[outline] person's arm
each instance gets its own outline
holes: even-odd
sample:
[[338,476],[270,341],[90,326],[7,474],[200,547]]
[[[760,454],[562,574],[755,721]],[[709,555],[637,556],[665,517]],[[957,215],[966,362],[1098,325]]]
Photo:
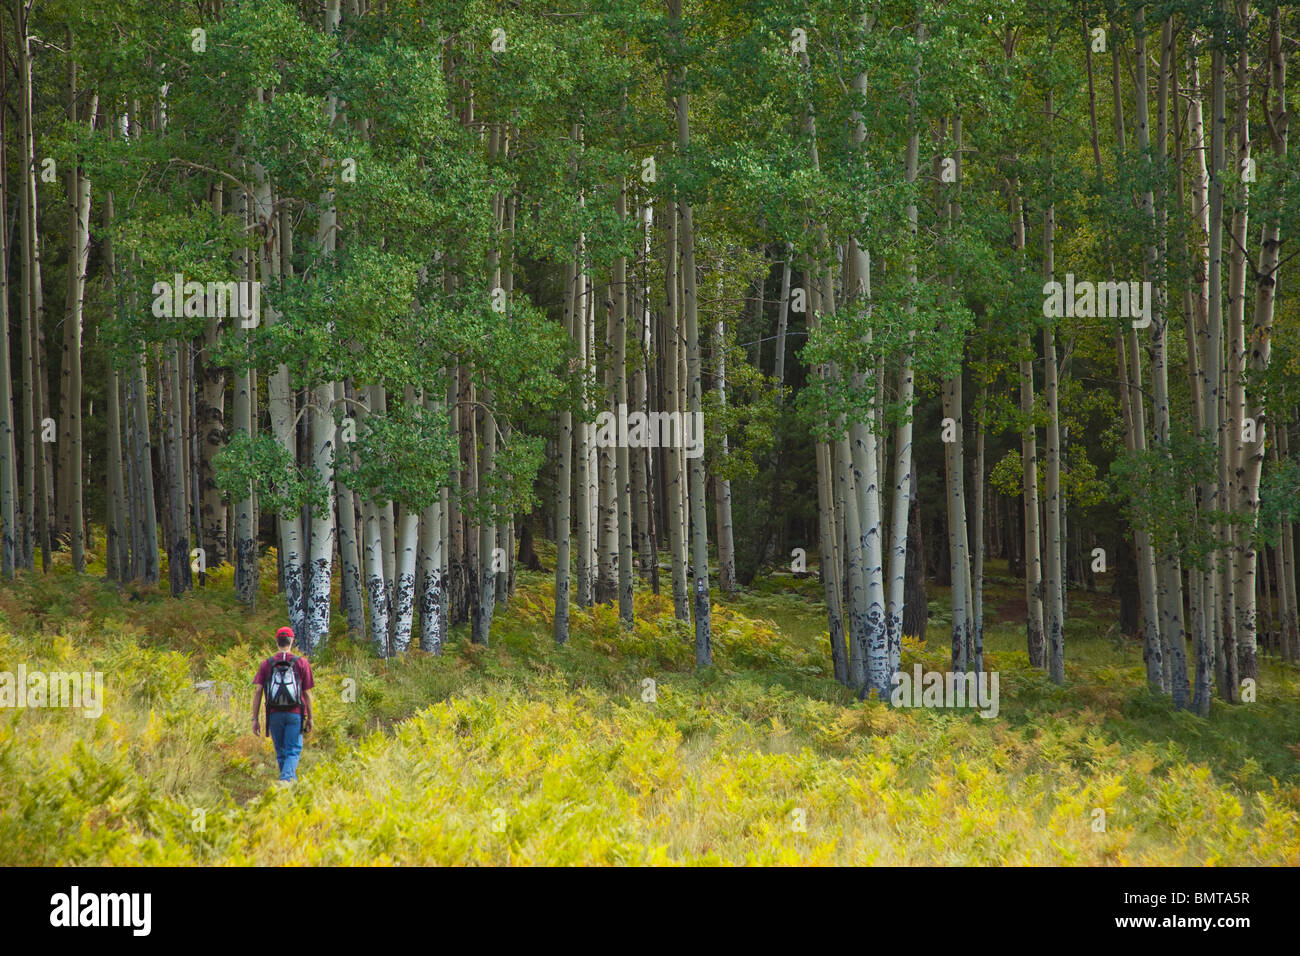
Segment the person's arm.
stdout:
[[312,729],[313,715],[313,703],[311,690],[309,688],[304,690],[304,704],[305,710],[303,727],[304,731],[309,731]]
[[254,735],[260,735],[260,708],[263,692],[263,685],[260,683],[255,683],[255,688],[252,705],[252,727]]

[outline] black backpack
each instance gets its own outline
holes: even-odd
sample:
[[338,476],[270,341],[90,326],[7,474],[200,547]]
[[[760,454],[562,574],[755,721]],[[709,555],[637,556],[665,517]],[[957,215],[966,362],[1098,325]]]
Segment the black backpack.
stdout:
[[294,664],[298,658],[291,655],[288,659],[274,661],[268,682],[267,697],[269,706],[276,708],[295,708],[301,704],[301,686],[297,669]]

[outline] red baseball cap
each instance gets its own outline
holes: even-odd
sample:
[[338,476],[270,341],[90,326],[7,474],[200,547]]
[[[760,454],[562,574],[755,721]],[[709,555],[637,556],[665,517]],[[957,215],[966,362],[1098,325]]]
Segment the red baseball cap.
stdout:
[[283,634],[289,637],[292,642],[295,636],[293,630],[289,627],[285,626],[277,630],[276,635],[277,641]]

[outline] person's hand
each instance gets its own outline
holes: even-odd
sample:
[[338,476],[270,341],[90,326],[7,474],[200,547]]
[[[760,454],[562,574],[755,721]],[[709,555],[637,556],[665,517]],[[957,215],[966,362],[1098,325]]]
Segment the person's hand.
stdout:
[[304,732],[309,732],[312,731],[313,721],[311,716],[307,716],[304,723],[303,728]]
[[259,719],[255,718],[252,721],[252,728],[254,735],[260,736],[260,724]]

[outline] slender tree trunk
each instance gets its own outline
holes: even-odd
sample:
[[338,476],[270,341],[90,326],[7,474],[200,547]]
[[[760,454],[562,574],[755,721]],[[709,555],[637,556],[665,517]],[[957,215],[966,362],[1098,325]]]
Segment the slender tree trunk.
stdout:
[[[589,606],[594,603],[600,564],[601,513],[600,508],[600,449],[596,446],[594,420],[598,403],[593,393],[588,392],[584,407],[584,419],[586,423],[587,503],[590,534],[588,541],[589,550],[587,557]],[[585,336],[587,380],[594,385],[598,382],[597,322],[596,287],[592,276],[588,275],[586,281],[587,303]],[[616,525],[612,539],[616,545]]]
[[[653,525],[654,506],[652,502],[653,474],[651,470],[653,458],[649,448],[630,449],[630,460],[634,507],[634,525],[640,577],[650,583],[654,593],[658,593],[657,549]],[[642,274],[637,281],[637,293],[632,303],[637,313],[637,344],[636,365],[631,381],[631,409],[647,414],[649,410],[650,372],[652,349],[650,338],[652,325],[649,307],[649,291],[644,273],[651,255],[652,207],[648,202],[638,214],[644,237],[642,249],[643,265]]]
[[[130,473],[125,455],[125,437],[130,417],[130,407],[123,402],[125,387],[116,362],[110,360],[108,368],[107,404],[108,408],[109,507],[106,523],[106,561],[109,579],[124,582],[132,577],[131,552],[132,524],[131,491],[127,478]],[[119,312],[116,259],[111,237],[106,235],[103,249],[104,273],[109,309]],[[106,226],[113,221],[113,196],[111,191],[106,194],[103,211]],[[7,277],[4,247],[0,245],[0,274]],[[3,126],[0,122],[0,169],[4,168]],[[0,319],[7,331],[7,322],[2,322],[8,307],[0,304]],[[0,221],[4,220],[2,199],[0,199]],[[7,375],[8,365],[6,361],[0,375]],[[4,242],[3,230],[0,230],[0,244]],[[122,414],[124,407],[127,413],[125,423]],[[0,184],[0,194],[5,191]]]
[[129,542],[128,554],[129,562],[123,573],[123,581],[134,580],[140,577],[142,538],[140,532],[141,496],[141,484],[137,467],[137,440],[134,416],[134,401],[135,387],[134,368],[135,360],[132,356],[122,382],[122,390],[124,417],[124,474],[128,513],[127,535]]
[[1273,600],[1273,581],[1274,573],[1270,565],[1269,556],[1271,549],[1266,549],[1260,552],[1256,582],[1257,586],[1256,602],[1257,606],[1257,625],[1258,643],[1262,653],[1272,650],[1276,654],[1277,646]]
[[[508,579],[509,549],[498,550],[499,516],[493,506],[479,525],[479,599],[473,613],[472,641],[488,646],[497,597],[499,571],[503,579]],[[498,431],[493,390],[484,382],[477,417],[480,437],[479,486],[487,495],[491,494],[495,480]],[[496,241],[489,258],[491,287],[505,293],[506,310],[510,308],[509,286],[513,283],[503,275],[501,248],[507,223],[508,195],[499,192],[492,199],[492,212]],[[493,124],[489,136],[489,158],[494,161],[508,153],[508,131],[500,124]]]
[[[1028,330],[1023,330],[1019,338],[1019,407],[1021,419],[1021,439],[1024,573],[1026,602],[1027,649],[1031,667],[1047,668],[1047,654],[1044,625],[1043,588],[1038,486],[1037,435],[1034,411],[1035,400],[1033,370],[1034,351]],[[1010,187],[1012,209],[1013,247],[1018,253],[1025,249],[1026,235],[1023,206],[1018,180],[1011,180]]]
[[[444,500],[447,488],[442,488],[438,499],[425,508],[420,518],[419,537],[419,552],[422,572],[419,604],[420,624],[419,646],[422,651],[436,655],[441,655],[446,636],[445,625],[446,581],[445,568]],[[430,412],[439,413],[444,412],[443,404],[426,398],[425,405]]]
[[[625,442],[620,441],[616,450],[615,475],[618,533],[618,590],[620,621],[624,628],[631,629],[633,625],[633,552],[631,450]],[[613,271],[614,323],[612,362],[615,370],[615,398],[620,409],[627,406],[629,399],[627,367],[628,281],[626,256],[615,258]],[[616,202],[616,213],[621,223],[627,219],[627,190],[625,182],[621,182]]]
[[383,543],[378,504],[368,498],[362,498],[363,521],[365,532],[365,557],[367,590],[370,604],[370,639],[380,657],[388,657],[390,653],[389,631],[390,627],[388,589],[383,574]]
[[[1249,452],[1245,441],[1246,413],[1245,377],[1247,359],[1245,325],[1249,185],[1243,176],[1234,185],[1236,193],[1230,225],[1232,236],[1228,297],[1227,359],[1225,389],[1226,410],[1224,454],[1227,458],[1225,503],[1234,516],[1246,517],[1242,483]],[[1226,529],[1230,546],[1228,550],[1230,577],[1227,584],[1233,596],[1233,615],[1226,621],[1224,639],[1224,669],[1225,697],[1237,701],[1242,668],[1247,660],[1253,661],[1255,652],[1254,551],[1246,525],[1235,521]],[[1249,129],[1250,73],[1247,42],[1237,43],[1237,59],[1234,70],[1236,86],[1235,168],[1240,172],[1252,161]],[[1248,8],[1243,0],[1235,2],[1239,35],[1246,36]],[[1262,432],[1262,421],[1256,431]]]
[[[225,410],[226,370],[215,363],[213,354],[221,336],[221,319],[210,316],[204,333],[200,362],[198,401],[195,426],[199,431],[200,452],[198,456],[199,510],[201,533],[198,544],[204,549],[208,567],[216,567],[230,560],[227,545],[227,509],[216,479],[215,457],[224,449],[226,442]],[[224,184],[219,180],[210,188],[213,214],[219,221],[224,213]]]
[[[684,409],[680,401],[679,358],[682,347],[681,324],[681,306],[678,293],[677,216],[675,203],[669,202],[666,219],[665,266],[666,306],[664,320],[666,325],[664,339],[667,343],[667,354],[665,362],[664,389],[670,418],[684,421]],[[681,448],[671,445],[661,450],[668,478],[666,500],[675,616],[678,620],[689,621],[691,612],[685,559],[686,517],[682,462],[685,453]]]
[[[986,466],[985,453],[986,433],[985,420],[988,404],[988,386],[985,382],[981,387],[978,409],[973,497],[973,518],[974,540],[972,544],[973,558],[973,581],[971,597],[972,609],[972,666],[976,672],[984,672],[983,637],[984,631],[983,602],[986,542],[985,531],[985,476]],[[985,335],[990,334],[986,326]]]
[[[324,506],[312,510],[307,530],[309,534],[303,616],[305,625],[304,650],[309,653],[323,647],[329,638],[334,550],[338,543],[335,515],[337,488],[335,480],[335,462],[338,442],[337,425],[334,415],[335,387],[334,382],[321,382],[310,389],[310,461],[317,480],[326,492]],[[324,260],[333,259],[337,245],[337,217],[332,189],[326,189],[320,199],[316,246]],[[339,0],[327,0],[324,12],[324,31],[330,35],[338,29],[341,19]],[[327,126],[333,125],[337,114],[337,100],[334,92],[328,92],[323,107],[324,120]],[[406,639],[409,644],[409,619],[406,624]],[[327,331],[332,335],[334,330],[331,322]],[[403,605],[398,601],[399,613]]]
[[123,582],[128,578],[129,556],[127,550],[125,492],[123,473],[122,431],[119,375],[115,364],[110,362],[107,369],[108,375],[106,390],[107,419],[108,495],[106,519],[105,552],[107,579]]
[[[1195,223],[1196,249],[1192,268],[1195,285],[1195,340],[1199,343],[1193,351],[1199,358],[1197,369],[1197,421],[1201,431],[1217,448],[1219,431],[1218,395],[1221,372],[1221,330],[1217,342],[1211,328],[1211,244],[1210,223],[1211,187],[1207,166],[1207,146],[1203,120],[1201,83],[1198,60],[1189,42],[1186,54],[1189,81],[1188,116],[1190,147],[1193,157],[1191,204]],[[1219,626],[1217,556],[1211,553],[1208,566],[1199,573],[1200,613],[1196,628],[1196,666],[1193,681],[1193,709],[1201,716],[1209,716]],[[1198,520],[1203,532],[1214,533],[1206,514],[1218,507],[1217,475],[1197,488],[1201,504]]]
[[[965,490],[965,449],[963,381],[965,357],[964,337],[959,348],[957,369],[943,382],[941,399],[945,430],[951,421],[951,435],[943,435],[949,550],[952,582],[951,591],[952,625],[951,668],[954,673],[966,672],[971,664],[973,611],[972,604],[969,532]],[[955,220],[961,219],[959,201],[941,196],[939,169],[940,158],[935,157],[936,208],[939,212],[940,243],[947,244]],[[961,149],[960,120],[953,119],[951,147],[956,165],[955,182],[960,184]],[[936,145],[941,145],[946,131],[941,123]],[[944,279],[951,297],[954,284],[953,277]]]
[[[1225,445],[1223,385],[1222,241],[1224,186],[1221,177],[1225,172],[1226,96],[1226,59],[1222,46],[1216,44],[1212,50],[1212,109],[1209,184],[1208,248],[1208,319],[1207,378],[1211,393],[1206,397],[1207,429],[1213,441],[1218,467],[1208,507],[1212,511],[1226,509],[1229,499]],[[1213,654],[1216,679],[1222,695],[1229,700],[1233,700],[1232,687],[1224,678],[1223,666],[1229,638],[1225,632],[1232,618],[1231,603],[1230,573],[1227,567],[1229,542],[1224,528],[1220,522],[1214,529],[1219,549],[1216,555],[1215,593],[1216,601],[1208,606],[1216,611],[1216,640]],[[1210,700],[1207,692],[1197,703],[1198,714],[1209,714]]]
[[[1259,516],[1259,491],[1265,445],[1265,411],[1262,406],[1254,409],[1256,441],[1243,444],[1240,463],[1239,509],[1247,521],[1238,532],[1241,537],[1242,591],[1248,590],[1245,609],[1239,608],[1240,677],[1259,681],[1259,673],[1254,633],[1253,580],[1256,555],[1251,541]],[[1265,216],[1261,231],[1258,265],[1255,270],[1255,304],[1248,353],[1244,358],[1253,380],[1262,379],[1269,366],[1277,279],[1280,266],[1281,237],[1280,233],[1281,197],[1270,214]],[[1282,170],[1287,163],[1286,60],[1282,39],[1279,8],[1275,7],[1270,14],[1266,61],[1268,79],[1262,106],[1269,135],[1273,165]]]
[[[683,431],[688,433],[693,428],[701,453],[689,461],[689,504],[696,666],[705,667],[712,665],[711,613],[707,543],[706,490],[703,451],[703,416],[702,367],[698,323],[698,303],[695,255],[695,234],[693,209],[689,202],[677,202],[681,222],[680,233],[681,268],[683,275],[683,308],[687,373],[689,424],[683,419]],[[678,151],[685,153],[689,147],[689,95],[685,87],[685,68],[678,73],[676,86],[670,88],[670,99],[675,101]],[[681,0],[668,0],[669,18],[675,22],[680,21]]]
[[157,584],[160,575],[157,525],[153,476],[152,449],[148,416],[148,396],[145,358],[142,351],[136,357],[132,389],[133,425],[135,436],[135,448],[134,467],[139,485],[139,506],[137,514],[136,556],[133,577],[142,579],[149,584]]
[[[851,536],[849,545],[859,548],[863,590],[861,620],[865,679],[862,690],[869,694],[873,688],[879,699],[887,699],[892,687],[893,668],[890,653],[886,604],[881,492],[881,459],[875,430],[877,409],[882,399],[878,390],[864,414],[855,416],[849,433],[853,486],[856,491],[856,509],[860,517],[856,541]],[[860,245],[857,237],[850,237],[846,244],[845,300],[864,302],[871,309],[871,262],[869,252]],[[861,149],[866,137],[865,125],[859,112],[855,111],[852,116],[852,140],[854,147]],[[854,368],[850,382],[856,390],[865,387],[865,373],[861,368]],[[854,89],[860,96],[867,92],[867,77],[864,71],[855,76]],[[783,300],[788,300],[788,260],[784,272]]]
[[[296,634],[306,634],[304,595],[305,578],[303,537],[301,517],[297,512],[289,515],[278,515],[279,556],[282,562],[282,584],[290,626]],[[281,272],[282,252],[277,245],[288,238],[280,235],[276,227],[278,218],[274,211],[271,185],[259,166],[254,201],[255,221],[267,230],[260,252],[260,270],[264,301],[267,290],[277,290]],[[292,463],[297,464],[296,403],[287,366],[280,364],[271,375],[268,390],[272,431],[276,441]],[[266,326],[274,325],[279,317],[268,302],[264,309]]]
[[[441,496],[421,513],[419,530],[420,542],[419,550],[422,569],[422,582],[419,604],[420,623],[419,646],[426,653],[441,655],[445,639],[443,607],[446,599],[445,575],[444,570],[443,504]],[[441,411],[440,403],[426,400],[426,407],[433,412]]]
[[905,606],[901,631],[925,642],[928,628],[928,612],[926,566],[921,517],[921,502],[917,495],[915,470],[910,475],[909,531],[907,541]]
[[583,412],[582,419],[575,427],[576,535],[577,556],[576,565],[577,584],[575,598],[579,607],[589,607],[593,604],[595,571],[592,559],[595,548],[597,530],[592,517],[598,503],[592,501],[592,478],[590,474],[592,462],[592,431],[586,392],[593,370],[589,360],[588,323],[589,301],[594,291],[587,276],[584,250],[580,259],[577,295],[575,304],[576,338],[580,358],[580,379],[584,383]]
[[[913,426],[911,410],[914,402],[915,376],[910,348],[903,360],[899,375],[899,405],[907,411],[896,426],[896,454],[893,478],[892,513],[889,525],[890,532],[887,627],[889,674],[896,673],[900,665],[903,628],[907,589],[907,555],[909,548],[909,513],[915,485],[912,452],[912,438]],[[910,207],[913,217],[915,224],[914,207]]]
[[[1294,662],[1300,661],[1300,603],[1297,596],[1297,568],[1295,546],[1295,525],[1291,523],[1282,523],[1282,556],[1285,570],[1280,570],[1279,575],[1281,590],[1285,593],[1288,612],[1282,623],[1284,646],[1289,648],[1286,656],[1289,661]],[[1287,435],[1285,428],[1278,431],[1281,447],[1279,451],[1284,456],[1287,452]]]
[[[572,413],[567,406],[559,413],[559,431],[555,504],[556,518],[556,542],[554,636],[556,643],[562,645],[567,641],[569,633],[571,534],[573,432]],[[579,240],[574,260],[566,269],[564,312],[566,330],[572,340],[576,330],[579,302],[577,288],[581,266],[581,240]]]
[[[641,577],[650,582],[653,593],[659,594],[659,584],[656,528],[654,524],[655,508],[652,499],[654,457],[650,448],[641,448],[632,453],[632,471],[636,510],[635,522]],[[653,326],[649,304],[649,289],[644,271],[650,261],[653,224],[653,208],[648,202],[644,207],[643,221],[645,238],[642,251],[644,263],[637,302],[639,327],[638,338],[640,346],[636,371],[633,378],[633,403],[637,411],[648,415],[651,390],[649,376],[652,355],[651,332]]]
[[[236,499],[234,507],[234,551],[235,561],[234,588],[237,601],[251,608],[255,606],[259,583],[257,532],[257,519],[251,482],[246,495]],[[251,440],[255,433],[257,395],[252,369],[249,364],[241,364],[235,371],[232,392],[233,425],[235,432]],[[248,233],[254,222],[248,193],[241,188],[234,196],[235,216]],[[238,255],[237,274],[241,282],[251,282],[254,274],[252,250],[245,246]],[[248,331],[240,321],[238,333],[248,361]],[[260,323],[262,316],[255,316]]]
[[[404,507],[397,524],[396,541],[392,646],[395,654],[405,654],[412,640],[416,584],[416,568],[418,555],[420,511],[409,507]],[[406,399],[408,404],[422,401],[408,385]]]
[[[1184,331],[1189,389],[1193,408],[1193,418],[1197,435],[1203,435],[1206,428],[1205,396],[1206,392],[1202,342],[1206,329],[1205,261],[1202,236],[1198,236],[1194,250],[1190,230],[1184,230],[1182,238],[1183,255],[1194,280],[1185,283],[1183,297]],[[1194,637],[1196,661],[1192,681],[1192,698],[1189,706],[1196,710],[1201,693],[1200,682],[1211,660],[1213,608],[1208,604],[1207,577],[1203,569],[1192,567],[1188,574],[1188,628]],[[1189,135],[1193,142],[1199,167],[1204,170],[1204,133],[1201,121],[1199,81],[1194,68],[1189,71],[1188,111]],[[1176,117],[1174,125],[1175,140],[1176,202],[1179,209],[1187,209],[1186,168],[1182,121]],[[1207,487],[1203,483],[1187,490],[1187,504],[1199,528],[1205,528],[1201,503],[1209,500]],[[1194,181],[1194,193],[1198,198],[1198,209],[1204,213],[1206,200],[1204,180],[1198,175]],[[1176,65],[1172,73],[1175,103],[1180,102],[1178,71]],[[1187,56],[1191,67],[1195,66],[1195,55],[1189,51]],[[1202,218],[1198,215],[1196,220],[1199,227]]]
[[[1160,628],[1160,595],[1162,591],[1156,569],[1156,559],[1149,531],[1137,527],[1134,535],[1144,654],[1148,683],[1153,689],[1163,692],[1167,687],[1167,663]],[[1125,328],[1117,325],[1115,341],[1122,415],[1125,427],[1126,448],[1131,452],[1145,453],[1147,449],[1144,394],[1142,384],[1139,346],[1135,330]],[[1120,45],[1112,46],[1112,92],[1117,158],[1122,159],[1127,151],[1121,81]],[[1100,175],[1099,148],[1096,153]]]
[[[867,608],[866,581],[863,565],[863,529],[858,491],[854,482],[852,453],[848,437],[839,437],[834,443],[834,453],[836,457],[836,512],[841,515],[842,533],[837,542],[844,558],[841,573],[845,575],[849,631],[849,674],[850,686],[860,693],[867,687]],[[842,416],[835,427],[847,429],[847,423]],[[830,375],[839,378],[839,368],[832,368]]]
[[[8,224],[7,112],[0,110],[0,422],[0,577],[11,581],[18,565],[22,563],[22,535],[18,525],[18,492],[12,372],[10,342],[9,283],[9,262],[10,242]],[[120,458],[112,459],[112,444],[115,437],[120,440],[120,428],[115,431],[117,404],[116,368],[109,362],[110,388],[108,399],[110,410],[109,444],[110,448],[110,479],[116,461],[119,496],[121,479]],[[110,541],[108,551],[110,579],[123,577],[122,567],[114,562],[117,554]],[[0,78],[0,102],[7,102],[7,71]],[[4,32],[0,29],[0,62],[7,62]],[[111,506],[117,503],[110,490],[110,516],[107,522],[110,529],[115,529]],[[112,269],[110,265],[106,271],[111,283]],[[115,530],[120,534],[120,524]]]
[[[448,615],[450,623],[460,623],[468,620],[471,569],[470,552],[471,544],[467,529],[467,520],[459,504],[463,497],[467,499],[473,490],[467,459],[468,428],[462,406],[464,379],[460,366],[456,365],[450,370],[447,401],[458,450],[449,480],[448,510],[447,514],[449,541]],[[477,550],[476,538],[472,546]]]
[[[1152,283],[1150,356],[1154,403],[1155,445],[1167,455],[1170,441],[1170,416],[1166,353],[1168,322],[1168,284],[1163,271],[1167,251],[1163,240],[1166,215],[1163,186],[1158,198],[1150,187],[1143,191],[1143,207],[1152,241],[1148,242],[1144,278]],[[1168,545],[1159,554],[1157,588],[1162,688],[1171,694],[1175,708],[1186,708],[1188,701],[1185,641],[1182,624],[1183,605],[1181,575],[1177,551]],[[1135,19],[1136,117],[1139,147],[1150,169],[1151,140],[1149,126],[1145,10],[1138,8]],[[1158,163],[1163,167],[1167,149],[1167,124],[1168,90],[1173,30],[1172,21],[1167,19],[1163,24],[1158,92],[1158,137],[1155,145]],[[1135,426],[1144,446],[1141,392],[1134,390]],[[1134,382],[1140,385],[1136,333],[1130,328]]]
[[172,596],[176,597],[192,588],[190,557],[190,525],[186,508],[187,501],[183,457],[181,416],[180,359],[178,342],[173,339],[165,347],[165,383],[168,396],[166,414],[167,470],[169,512],[170,516],[167,547],[169,563],[169,579]]
[[[65,387],[62,402],[66,424],[61,438],[67,457],[67,469],[60,478],[61,485],[66,488],[67,514],[64,526],[69,534],[74,572],[84,573],[86,568],[84,499],[83,495],[82,364],[83,310],[86,269],[89,250],[89,226],[91,183],[76,161],[69,165],[67,180],[70,201],[69,241],[63,375]],[[69,61],[68,105],[69,121],[74,127],[78,122],[77,107],[76,62]],[[93,132],[99,97],[93,93],[89,102],[87,124]],[[68,38],[70,53],[72,38],[69,30]]]
[[[619,488],[617,470],[617,449],[621,442],[616,434],[614,445],[597,448],[598,473],[598,559],[595,598],[597,603],[610,604],[619,598],[619,560],[620,550],[619,527]],[[608,288],[606,298],[606,316],[604,336],[604,406],[618,421],[618,373],[614,365],[616,327],[618,322],[617,310],[613,301],[614,289]]]
[[[729,478],[714,475],[717,544],[719,564],[719,585],[724,594],[733,597],[737,590],[735,550],[733,529],[731,483]],[[727,400],[726,341],[725,323],[719,319],[715,329],[714,344],[716,376],[719,409],[725,413]],[[719,432],[719,448],[724,460],[728,453],[728,437],[724,426]]]
[[953,420],[954,440],[944,442],[945,478],[950,562],[952,570],[951,599],[952,626],[951,641],[951,670],[957,674],[968,670],[967,649],[967,627],[970,614],[968,585],[969,563],[967,518],[965,504],[964,481],[962,375],[960,369],[942,385],[942,403],[944,418]]
[[[1048,419],[1046,461],[1047,472],[1046,493],[1046,551],[1047,555],[1045,580],[1046,602],[1045,610],[1049,673],[1056,684],[1064,684],[1064,626],[1061,597],[1062,589],[1060,478],[1060,429],[1057,356],[1054,327],[1048,326],[1043,331],[1045,377],[1044,394]],[[1054,273],[1055,214],[1052,176],[1049,172],[1048,198],[1044,212],[1043,273],[1045,280],[1051,281]],[[1054,116],[1054,97],[1050,90],[1047,95],[1046,112],[1049,117]]]
[[[473,642],[485,645],[489,643],[491,622],[494,614],[496,597],[496,577],[498,570],[495,513],[483,518],[479,528],[479,601],[474,613]],[[497,424],[492,408],[493,395],[491,389],[485,387],[482,392],[483,406],[480,419],[481,457],[479,472],[480,489],[489,490],[494,478],[497,441]]]
[[790,306],[793,247],[787,241],[785,256],[783,263],[781,291],[775,345],[774,377],[779,388],[785,385],[785,362],[786,344]]
[[[511,512],[500,516],[504,519],[497,524],[497,544],[504,561],[503,571],[496,577],[496,601],[504,607],[514,594],[516,584],[517,558],[515,523],[515,513]],[[509,245],[509,252],[504,257],[502,284],[508,302],[512,300],[514,288],[514,243],[517,197],[505,195],[502,208],[502,230]],[[511,439],[512,428],[508,422],[502,427],[502,436],[507,445]],[[493,466],[495,469],[495,449],[493,455]]]
[[[887,604],[888,673],[892,675],[899,670],[901,658],[901,642],[905,606],[910,498],[913,491],[912,418],[915,384],[913,361],[914,333],[909,332],[908,346],[899,373],[898,404],[904,410],[896,427],[892,512],[889,524],[890,538],[890,555]],[[920,81],[920,62],[918,58],[914,73],[916,84],[909,93],[909,136],[905,158],[905,179],[910,184],[914,184],[919,172],[919,129],[917,91]],[[906,307],[910,324],[914,324],[918,278],[916,258],[910,251],[905,258],[909,298]],[[918,231],[918,210],[915,201],[910,201],[906,209],[909,233],[915,241]],[[918,45],[924,42],[926,34],[925,24],[918,18],[915,28],[915,37]]]
[[819,567],[823,582],[828,618],[828,627],[832,656],[833,672],[836,679],[847,686],[850,682],[849,663],[846,656],[845,645],[843,601],[843,590],[841,584],[841,568],[834,528],[834,467],[830,443],[818,442],[816,446],[819,520],[820,530]]
[[[691,554],[695,632],[696,667],[712,666],[706,502],[706,484],[703,455],[699,454],[691,460],[689,480]],[[685,275],[685,290],[684,303],[689,396],[689,424],[683,420],[683,432],[693,429],[697,441],[703,443],[703,415],[701,358],[698,328],[694,248],[694,228],[690,204],[682,204],[682,265]],[[679,145],[684,149],[686,145],[686,95],[683,91],[678,97]]]
[[[855,479],[849,427],[845,415],[838,415],[833,424],[834,440],[832,445],[834,486],[835,543],[838,553],[836,561],[840,592],[847,601],[849,666],[849,684],[859,695],[866,694],[868,686],[868,642],[867,629],[868,601],[863,552],[865,530],[862,520],[861,498]],[[830,264],[824,264],[817,269],[821,287],[819,298],[821,307],[813,313],[810,327],[816,329],[820,324],[820,316],[836,310],[834,281]],[[824,257],[831,253],[825,225],[818,228],[819,249]],[[840,381],[842,373],[837,363],[829,363],[823,372],[831,381]],[[813,146],[813,163],[816,170],[819,161]]]
[[[335,477],[341,604],[347,616],[350,639],[357,641],[363,640],[365,632],[365,605],[363,595],[359,532],[356,511],[356,497],[353,491],[339,476],[335,468]],[[352,406],[347,402],[348,390],[345,382],[335,382],[335,405],[347,409],[347,418],[352,419]],[[336,445],[336,454],[355,464],[353,451],[340,445]]]
[[[20,204],[22,339],[24,444],[23,467],[23,566],[32,570],[38,537],[49,524],[37,518],[45,509],[43,461],[45,455],[41,436],[44,426],[41,419],[39,357],[37,346],[43,318],[41,302],[35,180],[36,172],[31,118],[32,106],[32,57],[27,29],[27,6],[18,3],[15,7],[14,26],[21,84],[20,117],[23,177]],[[48,566],[48,544],[42,539],[43,565]]]

